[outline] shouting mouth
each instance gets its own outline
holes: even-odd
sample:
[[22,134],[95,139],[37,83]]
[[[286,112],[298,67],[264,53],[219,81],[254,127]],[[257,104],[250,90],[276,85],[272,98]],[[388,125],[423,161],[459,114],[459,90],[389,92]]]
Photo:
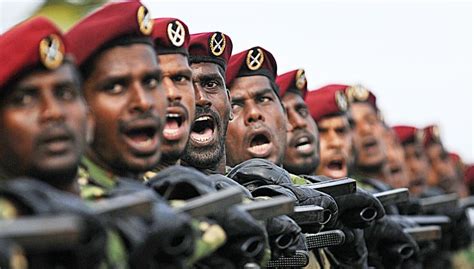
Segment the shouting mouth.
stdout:
[[136,154],[145,155],[150,155],[155,154],[159,146],[159,127],[154,120],[143,120],[141,121],[136,121],[132,123],[129,123],[127,127],[122,130],[123,136],[124,134],[126,144],[134,150]]
[[378,143],[376,139],[375,138],[371,138],[364,142],[362,146],[365,151],[369,153],[375,153],[378,149]]
[[325,169],[327,173],[326,177],[327,176],[328,176],[332,178],[339,178],[347,176],[347,168],[346,159],[342,156],[333,156],[326,162]]
[[268,157],[270,155],[272,148],[272,143],[270,138],[270,134],[266,132],[258,132],[260,133],[253,134],[250,140],[250,144],[248,148],[248,150],[253,157],[262,158]]
[[304,136],[297,139],[295,144],[294,146],[298,152],[305,155],[312,154],[314,151],[314,149],[312,141],[308,136]]
[[184,114],[181,110],[170,108],[168,108],[166,116],[166,123],[164,127],[163,133],[163,137],[167,140],[172,141],[176,140],[180,140],[185,134],[185,124],[184,124],[186,120],[185,113]]
[[207,145],[211,143],[213,141],[216,125],[215,121],[213,117],[209,115],[202,115],[204,116],[199,116],[194,122],[192,130],[190,135],[190,139],[195,143],[199,145]]

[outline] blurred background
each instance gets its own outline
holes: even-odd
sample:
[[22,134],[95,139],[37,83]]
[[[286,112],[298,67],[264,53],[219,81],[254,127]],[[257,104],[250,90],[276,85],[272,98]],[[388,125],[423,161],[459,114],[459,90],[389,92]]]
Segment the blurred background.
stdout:
[[[434,123],[439,125],[442,139],[448,150],[458,152],[466,163],[474,163],[474,120],[472,72],[473,27],[472,22],[473,4],[469,1],[426,1],[420,0],[404,1],[369,1],[365,0],[343,1],[304,1],[300,0],[272,1],[257,0],[249,1],[221,1],[143,0],[155,17],[178,17],[188,25],[191,33],[221,31],[229,35],[234,43],[234,53],[259,45],[269,50],[277,59],[279,74],[297,68],[305,68],[310,89],[316,89],[330,83],[363,84],[377,95],[379,107],[389,125],[406,124],[421,127]],[[50,17],[66,30],[81,17],[102,4],[106,0],[0,0],[0,32],[5,32],[10,27],[30,16],[40,14]]]

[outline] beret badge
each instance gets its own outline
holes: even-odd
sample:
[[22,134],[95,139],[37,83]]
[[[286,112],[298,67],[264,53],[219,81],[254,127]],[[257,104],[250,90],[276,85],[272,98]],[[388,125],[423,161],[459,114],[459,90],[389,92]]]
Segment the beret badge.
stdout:
[[246,63],[249,70],[255,71],[259,69],[262,65],[264,61],[264,55],[263,51],[259,48],[256,48],[249,50],[246,58]]
[[39,51],[40,59],[42,63],[46,68],[51,69],[55,69],[59,67],[62,63],[64,58],[65,48],[63,43],[61,39],[56,34],[52,34],[40,40],[39,47]]

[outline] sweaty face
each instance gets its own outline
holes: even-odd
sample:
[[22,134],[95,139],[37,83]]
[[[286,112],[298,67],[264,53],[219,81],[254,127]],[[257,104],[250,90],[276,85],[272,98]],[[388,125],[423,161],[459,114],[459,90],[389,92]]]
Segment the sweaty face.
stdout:
[[352,131],[348,120],[346,116],[334,116],[321,119],[318,123],[318,127],[320,136],[320,157],[321,159],[315,175],[323,175],[335,179],[348,176],[348,167],[351,161],[352,139]]
[[405,163],[405,156],[403,148],[397,139],[394,133],[390,130],[386,130],[384,137],[384,142],[386,146],[387,156],[387,163],[388,169],[390,176],[388,183],[394,188],[407,187],[409,186],[409,177],[407,167]]
[[203,62],[191,64],[192,72],[192,79],[194,87],[196,111],[195,116],[187,146],[184,155],[180,158],[189,165],[200,169],[213,168],[224,158],[225,150],[225,138],[230,112],[230,102],[225,83],[223,72],[217,64]]
[[354,133],[354,143],[357,154],[356,158],[357,162],[356,165],[363,167],[376,167],[382,165],[386,158],[385,149],[383,143],[383,135],[384,129],[375,111],[371,105],[367,103],[353,103],[350,107],[355,124]]
[[246,77],[241,77],[236,79],[230,89],[231,93],[232,109],[234,118],[229,124],[226,142],[227,165],[233,166],[251,158],[262,158],[267,159],[278,165],[282,163],[284,157],[286,145],[286,131],[287,119],[278,97],[272,88],[269,79],[264,76],[250,76]]
[[153,169],[158,163],[161,155],[160,146],[167,104],[165,92],[161,86],[161,72],[156,59],[156,55],[151,46],[144,44],[135,44],[127,46],[120,46],[109,49],[100,54],[96,60],[93,71],[84,84],[85,96],[95,121],[94,139],[89,148],[88,153],[89,157],[119,175],[130,173],[137,173]]
[[80,94],[79,78],[70,64],[65,64],[53,71],[33,71],[16,82],[1,99],[0,112],[0,160],[2,168],[11,176],[29,176],[39,178],[57,186],[70,184],[75,175],[80,158],[85,145],[84,139],[86,130],[86,106]]
[[181,54],[168,54],[164,55],[159,55],[158,58],[163,75],[162,85],[166,92],[168,103],[166,114],[166,123],[163,132],[163,140],[161,149],[162,153],[161,161],[173,164],[179,159],[185,148],[188,140],[195,111],[195,98],[194,89],[192,83],[192,71],[188,63],[187,57]]
[[285,169],[294,174],[313,174],[317,167],[319,162],[319,152],[318,131],[314,121],[310,115],[306,104],[301,96],[297,94],[289,92],[282,98],[282,102],[287,112],[287,117],[291,128],[287,133],[287,145],[285,153],[285,157],[283,163]]
[[410,184],[410,192],[413,188],[415,194],[420,193],[426,182],[427,172],[429,168],[429,165],[422,147],[420,143],[409,143],[411,144],[404,145],[405,159],[408,168]]

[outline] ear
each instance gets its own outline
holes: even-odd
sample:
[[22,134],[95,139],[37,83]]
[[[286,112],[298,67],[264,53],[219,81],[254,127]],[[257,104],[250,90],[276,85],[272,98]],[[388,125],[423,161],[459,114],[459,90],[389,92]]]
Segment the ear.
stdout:
[[234,117],[232,109],[232,106],[230,94],[230,90],[226,87],[226,93],[228,101],[229,107],[230,108],[229,111],[229,121],[233,120]]
[[88,109],[87,116],[86,135],[86,141],[88,145],[92,144],[92,143],[94,139],[95,125],[95,120],[90,109]]

